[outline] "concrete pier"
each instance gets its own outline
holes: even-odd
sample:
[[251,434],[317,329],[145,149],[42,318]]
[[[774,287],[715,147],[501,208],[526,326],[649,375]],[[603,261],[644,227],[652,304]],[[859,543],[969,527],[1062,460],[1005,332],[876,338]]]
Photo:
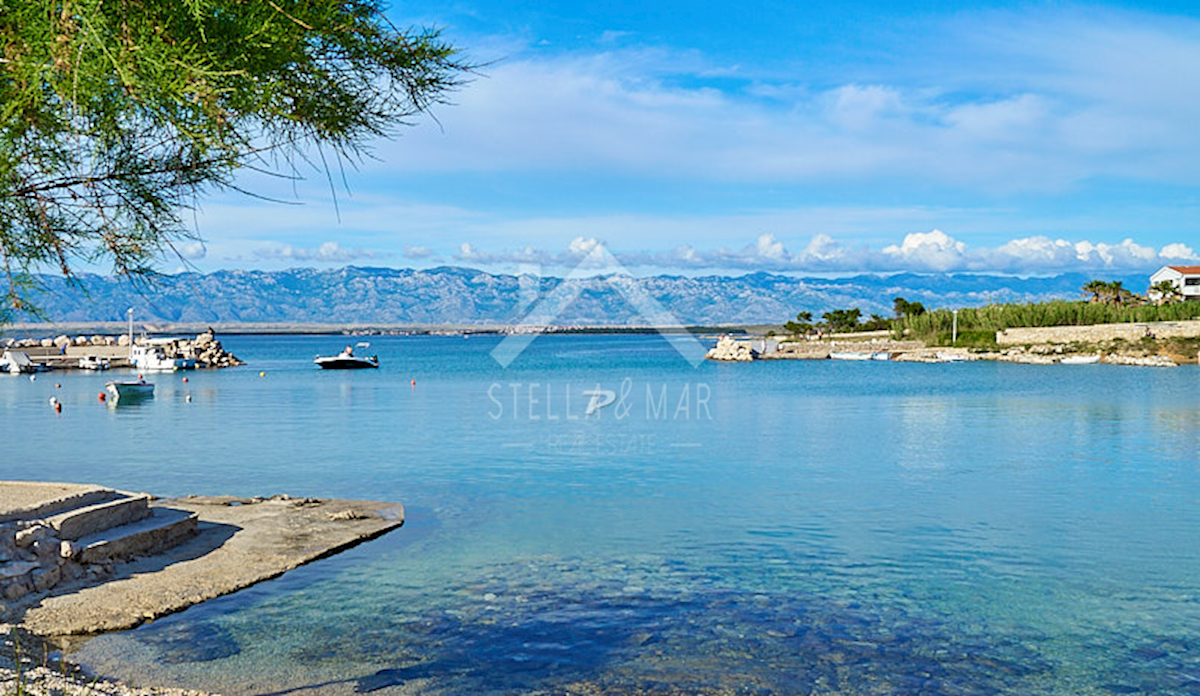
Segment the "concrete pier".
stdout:
[[167,500],[95,486],[59,483],[0,481],[0,602],[0,621],[18,624],[37,636],[56,638],[132,628],[144,622],[275,577],[295,567],[335,553],[403,525],[404,510],[400,504],[275,496],[270,498],[194,497]]

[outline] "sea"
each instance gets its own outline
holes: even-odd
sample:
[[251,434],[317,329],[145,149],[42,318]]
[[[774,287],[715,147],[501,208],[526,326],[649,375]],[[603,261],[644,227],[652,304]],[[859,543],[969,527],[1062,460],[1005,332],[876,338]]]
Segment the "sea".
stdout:
[[[1200,367],[1037,366],[982,362],[948,364],[818,361],[699,362],[659,335],[554,335],[503,344],[500,336],[218,336],[246,367],[153,375],[155,398],[114,407],[96,399],[111,374],[47,373],[37,378],[0,376],[1,478],[88,482],[164,495],[315,496],[400,502],[407,508],[404,527],[331,558],[126,632],[94,637],[67,655],[92,673],[152,685],[240,694],[1200,694]],[[380,359],[379,370],[321,371],[311,359],[339,351],[349,340]]]

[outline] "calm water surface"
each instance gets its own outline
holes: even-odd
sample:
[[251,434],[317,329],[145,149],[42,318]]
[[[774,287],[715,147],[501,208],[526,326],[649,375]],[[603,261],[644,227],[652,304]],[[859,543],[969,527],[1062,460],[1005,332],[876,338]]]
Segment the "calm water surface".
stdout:
[[[0,477],[85,481],[164,494],[304,495],[401,501],[408,509],[405,528],[344,554],[130,632],[93,639],[73,656],[99,674],[228,693],[403,694],[507,693],[1197,694],[1200,682],[1200,368],[783,362],[691,367],[660,337],[545,336],[504,370],[488,355],[498,338],[402,337],[371,339],[384,367],[374,372],[321,372],[310,358],[342,348],[338,337],[226,337],[224,345],[251,364],[242,369],[157,376],[155,400],[114,410],[96,402],[106,376],[71,374],[0,378],[0,417],[6,430]],[[65,404],[59,417],[46,404],[52,394]]]

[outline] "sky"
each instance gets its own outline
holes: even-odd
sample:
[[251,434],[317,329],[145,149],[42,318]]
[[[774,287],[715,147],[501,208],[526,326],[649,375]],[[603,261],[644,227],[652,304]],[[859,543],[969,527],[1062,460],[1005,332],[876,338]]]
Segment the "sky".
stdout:
[[179,252],[197,270],[359,266],[407,267],[466,266],[498,272],[566,273],[601,244],[633,274],[738,274],[761,271],[807,276],[873,272],[970,272],[1026,275],[1151,271],[1163,265],[1200,262],[1200,12],[1190,3],[964,3],[747,0],[741,3],[530,0],[420,0],[392,5],[389,16],[400,26],[435,26],[479,68],[449,101],[388,139],[370,143],[372,157],[329,178],[318,171],[293,184],[247,175],[238,184],[281,203],[222,192],[204,198],[193,222],[205,243],[181,245]]

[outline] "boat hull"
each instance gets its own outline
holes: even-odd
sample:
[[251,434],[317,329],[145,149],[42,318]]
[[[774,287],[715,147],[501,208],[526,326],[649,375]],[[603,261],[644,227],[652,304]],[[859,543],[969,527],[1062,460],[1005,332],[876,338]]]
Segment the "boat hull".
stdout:
[[108,382],[105,386],[106,390],[112,397],[114,401],[143,399],[153,397],[154,393],[154,384],[141,381],[126,381],[124,382]]
[[337,356],[335,357],[324,357],[315,359],[314,363],[323,369],[371,369],[378,368],[378,362],[377,358],[362,358],[353,356],[349,357],[343,356]]

